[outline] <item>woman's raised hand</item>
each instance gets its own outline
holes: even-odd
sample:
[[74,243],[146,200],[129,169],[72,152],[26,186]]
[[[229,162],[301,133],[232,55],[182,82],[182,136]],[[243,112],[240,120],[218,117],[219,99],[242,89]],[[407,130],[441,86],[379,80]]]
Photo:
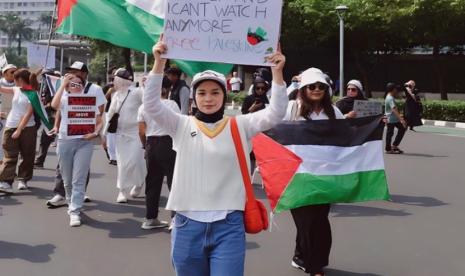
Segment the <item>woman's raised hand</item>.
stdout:
[[283,70],[286,60],[286,58],[282,53],[280,44],[278,44],[278,47],[276,52],[271,55],[266,57],[267,61],[271,63],[275,64],[275,66],[272,66],[271,69],[273,76],[273,81],[281,85],[285,85],[284,79],[283,76]]
[[162,54],[166,53],[167,49],[167,45],[163,42],[163,34],[161,34],[157,43],[153,46],[152,51],[154,58],[155,61],[153,67],[152,72],[156,74],[162,74],[163,72],[166,61],[166,59],[161,57]]

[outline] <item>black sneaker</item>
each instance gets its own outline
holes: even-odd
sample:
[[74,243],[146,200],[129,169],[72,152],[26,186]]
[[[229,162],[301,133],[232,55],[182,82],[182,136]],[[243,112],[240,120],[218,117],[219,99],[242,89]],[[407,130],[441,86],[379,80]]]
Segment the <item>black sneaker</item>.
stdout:
[[108,163],[111,165],[115,165],[116,166],[117,165],[117,161],[116,160],[112,160]]
[[291,262],[291,266],[297,269],[299,269],[305,272],[307,272],[306,268],[305,267],[304,261],[301,259],[295,256],[294,256]]
[[43,169],[44,168],[44,164],[42,163],[34,163],[34,168],[39,169]]

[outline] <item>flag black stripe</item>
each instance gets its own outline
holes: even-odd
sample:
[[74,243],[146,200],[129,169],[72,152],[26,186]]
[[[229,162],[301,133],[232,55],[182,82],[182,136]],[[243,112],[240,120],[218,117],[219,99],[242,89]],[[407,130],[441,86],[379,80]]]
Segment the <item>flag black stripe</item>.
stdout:
[[284,122],[264,133],[282,145],[319,145],[349,147],[361,145],[370,141],[382,140],[383,135],[384,125],[381,120],[383,116],[372,116],[363,118],[339,120],[317,120]]

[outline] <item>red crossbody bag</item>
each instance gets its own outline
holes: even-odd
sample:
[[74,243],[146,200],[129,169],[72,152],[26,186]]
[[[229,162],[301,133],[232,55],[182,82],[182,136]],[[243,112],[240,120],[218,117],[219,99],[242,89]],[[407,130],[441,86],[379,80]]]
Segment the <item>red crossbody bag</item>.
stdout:
[[263,203],[255,198],[251,181],[247,165],[246,158],[241,139],[236,119],[232,117],[230,123],[232,136],[235,146],[236,152],[240,167],[246,193],[246,203],[244,213],[244,221],[245,229],[246,233],[253,234],[258,233],[267,229],[269,225],[267,211]]

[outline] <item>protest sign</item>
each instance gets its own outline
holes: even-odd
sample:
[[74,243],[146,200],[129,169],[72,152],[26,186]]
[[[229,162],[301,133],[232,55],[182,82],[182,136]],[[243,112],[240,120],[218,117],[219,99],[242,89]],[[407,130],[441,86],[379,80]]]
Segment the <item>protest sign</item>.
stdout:
[[355,100],[354,103],[354,109],[357,118],[372,116],[379,115],[383,113],[383,106],[381,102],[373,101],[367,101]]
[[8,64],[8,63],[5,53],[1,55],[0,58],[0,68],[2,68]]
[[67,136],[75,138],[80,138],[87,134],[95,132],[96,118],[96,113],[97,109],[96,104],[96,97],[83,95],[73,96],[69,95],[68,100],[67,123]]
[[27,63],[29,68],[55,68],[55,47],[50,47],[47,61],[45,63],[45,58],[47,55],[47,46],[43,45],[34,44],[30,44],[27,48]]
[[265,56],[269,55],[276,51],[279,38],[283,0],[221,0],[168,0],[164,24],[164,41],[167,45],[168,51],[164,56],[165,58],[185,60],[216,62],[250,65],[265,66],[271,65],[265,60]]

